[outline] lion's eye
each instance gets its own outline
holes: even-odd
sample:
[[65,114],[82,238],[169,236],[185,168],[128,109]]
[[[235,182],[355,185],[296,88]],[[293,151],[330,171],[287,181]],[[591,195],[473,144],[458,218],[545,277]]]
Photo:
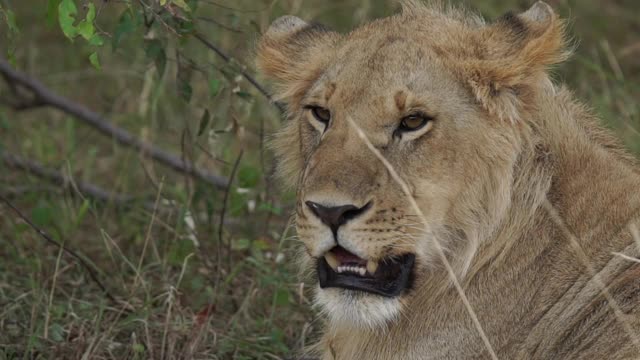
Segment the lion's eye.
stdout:
[[317,106],[309,106],[308,108],[311,112],[315,119],[327,125],[331,119],[331,112],[327,109]]
[[415,114],[404,117],[402,120],[398,128],[399,131],[406,132],[414,131],[418,130],[422,128],[430,122],[434,118],[421,114]]

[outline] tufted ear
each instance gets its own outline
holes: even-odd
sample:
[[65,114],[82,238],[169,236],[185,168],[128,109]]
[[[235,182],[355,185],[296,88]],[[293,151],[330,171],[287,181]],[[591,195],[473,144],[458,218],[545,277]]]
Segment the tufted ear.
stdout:
[[564,24],[546,3],[539,1],[525,12],[517,15],[508,13],[493,24],[481,30],[481,41],[488,45],[485,58],[465,64],[465,75],[477,99],[491,114],[503,119],[518,120],[525,109],[525,104],[532,104],[527,99],[541,82],[548,78],[546,72],[549,66],[563,61],[571,54],[566,48],[566,40],[564,32]]
[[276,98],[289,102],[302,95],[305,89],[319,76],[320,72],[330,59],[331,50],[339,37],[337,33],[330,31],[321,25],[310,24],[294,16],[284,16],[275,20],[270,26],[259,42],[257,50],[257,64],[262,73],[274,80],[276,84]]

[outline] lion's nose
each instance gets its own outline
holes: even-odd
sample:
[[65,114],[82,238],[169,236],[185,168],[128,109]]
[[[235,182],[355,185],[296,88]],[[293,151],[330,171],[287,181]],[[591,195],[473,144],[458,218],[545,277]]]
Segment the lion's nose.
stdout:
[[362,207],[358,207],[354,205],[345,205],[328,207],[312,201],[307,201],[304,203],[309,207],[313,214],[319,218],[323,223],[330,227],[333,232],[336,233],[338,228],[346,222],[359,216],[368,210],[371,206],[371,201]]

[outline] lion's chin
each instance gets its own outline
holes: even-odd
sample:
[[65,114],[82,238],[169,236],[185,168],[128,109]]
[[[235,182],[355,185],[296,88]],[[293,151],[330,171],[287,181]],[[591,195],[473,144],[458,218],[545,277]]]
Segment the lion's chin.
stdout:
[[332,327],[337,328],[382,329],[386,328],[388,324],[398,318],[401,312],[401,300],[397,297],[391,298],[374,295],[359,291],[337,288],[322,288],[318,287],[316,291],[315,303],[328,318]]

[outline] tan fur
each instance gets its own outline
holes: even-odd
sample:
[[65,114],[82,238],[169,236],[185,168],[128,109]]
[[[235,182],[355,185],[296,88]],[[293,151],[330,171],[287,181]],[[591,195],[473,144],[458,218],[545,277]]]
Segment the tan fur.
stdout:
[[[640,350],[634,343],[639,335],[640,264],[612,255],[613,251],[637,258],[640,253],[633,240],[629,226],[638,226],[640,176],[636,162],[564,86],[553,86],[546,69],[568,57],[563,25],[547,4],[538,3],[525,13],[506,16],[490,24],[467,12],[434,3],[427,5],[408,0],[400,14],[371,22],[345,35],[312,26],[294,16],[275,20],[258,45],[258,63],[264,74],[275,80],[277,97],[288,105],[288,122],[273,141],[283,181],[297,190],[296,226],[303,246],[306,266],[313,272],[314,261],[337,243],[330,230],[303,205],[308,200],[330,205],[373,205],[365,214],[341,226],[337,240],[341,246],[368,260],[409,252],[417,254],[413,288],[394,300],[340,289],[318,289],[316,302],[329,321],[317,349],[323,359],[456,359],[487,358],[489,354],[434,250],[434,241],[441,243],[495,352],[500,359],[617,359],[638,358]],[[412,209],[402,189],[350,125],[351,119],[408,185],[430,231]],[[418,109],[434,118],[431,129],[393,136],[401,118]],[[304,107],[310,105],[328,108],[333,116],[326,130]],[[615,303],[608,302],[598,283],[602,280]],[[574,237],[587,259],[582,259],[571,242]],[[624,315],[619,319],[611,307],[616,305]]]

